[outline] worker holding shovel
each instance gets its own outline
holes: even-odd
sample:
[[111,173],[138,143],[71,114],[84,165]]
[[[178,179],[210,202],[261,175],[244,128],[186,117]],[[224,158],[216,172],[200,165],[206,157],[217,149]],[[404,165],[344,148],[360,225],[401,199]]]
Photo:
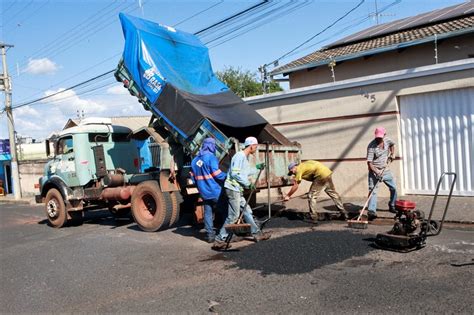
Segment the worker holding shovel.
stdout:
[[395,155],[395,143],[386,136],[386,131],[384,127],[377,127],[375,130],[375,139],[370,142],[367,148],[367,161],[369,173],[368,178],[369,191],[373,190],[368,206],[368,219],[371,220],[377,218],[376,212],[377,206],[377,193],[378,187],[374,185],[379,181],[383,181],[390,191],[389,210],[391,212],[396,213],[395,207],[395,203],[397,196],[396,183],[392,174],[389,169],[386,169],[387,161],[393,160]]
[[[228,215],[223,226],[220,231],[212,248],[215,249],[223,249],[228,247],[226,240],[228,236],[228,232],[224,226],[236,223],[239,219],[240,211],[243,211],[243,217],[246,223],[250,225],[250,231],[255,242],[269,239],[271,234],[262,232],[257,225],[254,220],[251,209],[244,197],[243,191],[246,189],[255,190],[255,185],[250,182],[249,177],[254,173],[249,164],[248,158],[250,154],[254,154],[257,150],[258,142],[255,137],[247,137],[244,143],[245,149],[236,153],[232,158],[230,167],[227,178],[224,184],[225,191],[228,198]],[[263,164],[258,164],[256,169],[262,169],[266,166]]]
[[288,201],[292,195],[296,192],[302,179],[312,182],[312,184],[308,193],[309,203],[309,216],[308,221],[317,225],[318,216],[317,207],[317,198],[323,189],[329,197],[331,197],[340,213],[340,219],[345,220],[347,219],[347,212],[344,207],[340,196],[335,189],[332,179],[332,171],[323,164],[317,161],[309,160],[298,164],[294,162],[290,163],[288,167],[289,172],[288,175],[295,175],[294,183],[290,190],[284,198],[284,201]]

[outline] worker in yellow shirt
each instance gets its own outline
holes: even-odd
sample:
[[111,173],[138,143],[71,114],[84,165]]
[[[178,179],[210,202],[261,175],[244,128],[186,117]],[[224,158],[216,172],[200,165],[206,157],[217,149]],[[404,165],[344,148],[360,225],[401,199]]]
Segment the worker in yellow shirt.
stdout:
[[316,223],[318,219],[317,206],[317,199],[323,189],[329,197],[333,200],[337,208],[341,214],[339,218],[343,220],[347,220],[347,212],[344,207],[340,196],[336,191],[331,175],[332,175],[332,171],[322,163],[313,160],[309,160],[298,164],[294,162],[290,163],[288,167],[289,172],[288,175],[295,175],[294,183],[290,190],[284,198],[284,201],[288,201],[292,195],[296,192],[302,179],[312,182],[312,184],[308,193],[309,203],[309,219],[314,223]]

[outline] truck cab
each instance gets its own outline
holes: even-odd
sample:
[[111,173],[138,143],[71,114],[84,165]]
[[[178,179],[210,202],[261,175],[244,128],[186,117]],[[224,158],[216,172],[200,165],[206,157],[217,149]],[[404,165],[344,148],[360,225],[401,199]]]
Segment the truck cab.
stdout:
[[48,219],[53,226],[62,226],[68,218],[79,216],[79,212],[86,206],[103,202],[99,196],[106,185],[103,180],[107,175],[122,174],[133,174],[139,172],[139,153],[136,145],[130,138],[131,130],[123,126],[112,125],[111,120],[104,118],[92,118],[83,120],[78,126],[61,131],[55,140],[53,159],[46,164],[43,176],[39,179],[40,193],[36,198],[38,202],[44,202]]

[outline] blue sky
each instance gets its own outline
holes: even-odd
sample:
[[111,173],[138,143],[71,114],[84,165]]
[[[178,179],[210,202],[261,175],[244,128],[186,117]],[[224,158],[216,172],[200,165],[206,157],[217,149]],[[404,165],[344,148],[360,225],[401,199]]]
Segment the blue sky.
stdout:
[[[173,25],[182,22],[176,28],[193,33],[261,1],[251,1],[215,0],[211,1],[151,0],[97,0],[93,1],[55,0],[1,0],[0,5],[0,42],[15,45],[7,52],[8,70],[12,78],[13,94],[13,106],[54,93],[113,69],[119,61],[123,46],[123,38],[118,16],[118,12],[123,12],[164,24]],[[287,0],[270,3],[265,12],[287,5],[284,9],[265,20],[261,17],[246,28],[235,24],[201,39],[204,43],[235,27],[237,32],[210,43],[210,55],[214,70],[222,70],[227,66],[239,67],[245,70],[257,71],[258,66],[272,61],[288,52],[330,24],[358,4],[361,0],[306,1],[302,0],[292,1]],[[149,115],[120,84],[115,83],[112,74],[90,86],[71,90],[42,102],[13,110],[17,133],[21,135],[41,139],[62,128],[69,118],[77,118],[77,111],[84,112],[85,117],[98,116],[116,116]],[[360,7],[335,26],[280,62],[282,64],[292,61],[338,39],[376,24],[373,14],[375,10],[375,0],[366,0]],[[383,23],[464,2],[464,0],[411,0],[393,1],[377,0],[378,9],[394,4],[379,16],[379,23]],[[8,137],[6,117],[3,113],[0,117],[0,139]],[[4,108],[4,96],[1,92],[0,108]]]

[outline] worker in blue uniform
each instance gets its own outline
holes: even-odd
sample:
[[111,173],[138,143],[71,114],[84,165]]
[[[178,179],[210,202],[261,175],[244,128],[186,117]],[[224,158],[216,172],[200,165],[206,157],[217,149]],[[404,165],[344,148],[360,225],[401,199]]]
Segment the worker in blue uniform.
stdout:
[[216,150],[216,144],[215,139],[209,137],[204,140],[197,156],[193,159],[191,164],[192,172],[192,177],[203,200],[204,206],[204,224],[207,235],[207,240],[209,243],[213,243],[215,239],[215,233],[213,221],[213,211],[217,205],[222,203],[223,194],[222,191],[222,187],[226,179],[227,174],[219,169],[219,162],[215,154]]

